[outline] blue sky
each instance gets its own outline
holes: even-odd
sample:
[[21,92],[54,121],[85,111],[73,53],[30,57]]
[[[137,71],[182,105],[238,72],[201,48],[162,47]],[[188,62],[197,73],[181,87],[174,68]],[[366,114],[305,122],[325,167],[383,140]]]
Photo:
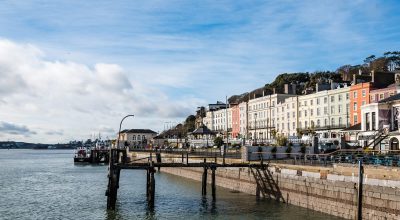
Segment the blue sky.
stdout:
[[[334,70],[341,65],[361,63],[364,58],[371,54],[380,55],[387,50],[400,50],[400,16],[398,12],[400,2],[396,1],[172,1],[0,1],[0,38],[3,42],[3,57],[0,56],[0,85],[13,85],[9,91],[0,94],[0,139],[13,139],[33,141],[63,141],[75,138],[86,138],[92,133],[102,132],[112,136],[121,117],[128,113],[134,113],[136,118],[127,122],[127,127],[151,128],[159,132],[167,121],[180,122],[185,116],[194,112],[197,106],[221,100],[228,96],[249,91],[273,80],[278,73],[302,71]],[[26,109],[20,107],[20,103],[27,103]],[[40,83],[38,79],[45,81],[49,84]],[[10,59],[10,53],[16,59]],[[94,78],[103,78],[99,82]],[[52,91],[50,95],[45,92]]]

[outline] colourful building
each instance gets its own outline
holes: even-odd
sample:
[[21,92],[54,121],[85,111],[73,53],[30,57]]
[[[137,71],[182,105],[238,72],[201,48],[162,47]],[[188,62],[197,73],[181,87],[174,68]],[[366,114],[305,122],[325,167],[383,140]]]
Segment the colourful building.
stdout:
[[370,103],[376,103],[382,100],[390,97],[396,94],[397,94],[398,87],[396,84],[392,84],[388,86],[388,87],[380,89],[375,89],[370,91]]
[[239,105],[231,105],[232,117],[232,130],[231,137],[233,138],[237,138],[240,132],[240,116]]
[[361,123],[361,106],[363,106],[370,103],[370,92],[372,88],[372,83],[370,82],[366,82],[364,83],[359,83],[351,86],[350,89],[350,125],[354,125],[360,123]]

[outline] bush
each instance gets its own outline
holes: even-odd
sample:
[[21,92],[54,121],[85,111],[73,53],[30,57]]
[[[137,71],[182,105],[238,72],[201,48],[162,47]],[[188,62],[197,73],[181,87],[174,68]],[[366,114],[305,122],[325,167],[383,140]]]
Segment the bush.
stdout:
[[286,137],[282,135],[278,135],[276,141],[277,141],[277,145],[280,146],[286,146],[287,142],[288,142]]
[[287,157],[291,158],[290,157],[290,153],[292,152],[292,147],[290,146],[288,146],[285,152],[287,153]]
[[306,146],[303,144],[302,143],[300,150],[300,152],[304,155],[306,152]]
[[277,147],[275,146],[271,149],[271,153],[274,159],[276,158]]

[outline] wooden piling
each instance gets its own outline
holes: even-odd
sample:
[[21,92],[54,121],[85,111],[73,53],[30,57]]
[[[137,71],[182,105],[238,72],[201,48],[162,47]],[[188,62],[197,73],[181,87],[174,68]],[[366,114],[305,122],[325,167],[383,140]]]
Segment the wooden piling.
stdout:
[[206,159],[204,159],[203,175],[202,176],[202,194],[204,197],[207,193],[207,172]]
[[150,165],[150,166],[148,169],[148,173],[147,190],[147,197],[148,205],[151,209],[152,208],[154,207],[155,193],[155,182],[154,175],[155,171],[154,164],[151,160]]
[[214,166],[211,167],[212,173],[211,183],[212,187],[212,197],[214,201],[216,198],[216,186],[215,177],[215,173],[216,167]]

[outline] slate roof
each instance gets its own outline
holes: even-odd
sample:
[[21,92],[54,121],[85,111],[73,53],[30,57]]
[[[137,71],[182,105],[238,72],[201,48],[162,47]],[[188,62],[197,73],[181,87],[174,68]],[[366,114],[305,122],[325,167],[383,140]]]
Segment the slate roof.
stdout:
[[145,133],[156,134],[158,133],[149,129],[124,129],[126,130],[122,130],[121,133]]
[[356,124],[347,128],[346,128],[341,131],[360,131],[361,129],[361,123],[357,123],[359,124]]
[[400,93],[397,94],[392,96],[379,101],[378,103],[385,103],[394,101],[399,100],[400,100]]
[[193,131],[192,134],[196,135],[197,134],[214,134],[216,133],[207,128],[207,126],[203,125]]

